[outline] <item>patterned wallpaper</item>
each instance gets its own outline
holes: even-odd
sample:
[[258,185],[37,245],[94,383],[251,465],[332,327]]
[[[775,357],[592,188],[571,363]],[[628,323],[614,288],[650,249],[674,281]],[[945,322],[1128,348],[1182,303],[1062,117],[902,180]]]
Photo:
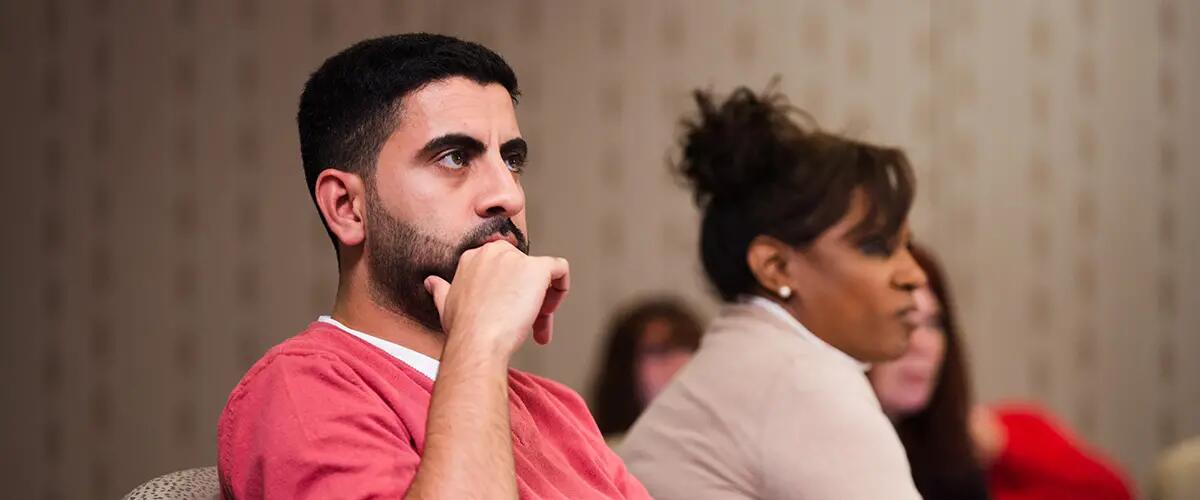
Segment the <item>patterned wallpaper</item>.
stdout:
[[517,112],[535,154],[526,178],[534,251],[570,258],[575,276],[553,345],[522,350],[517,365],[585,389],[606,316],[614,307],[641,294],[671,290],[714,312],[695,254],[697,216],[684,190],[666,174],[679,116],[689,108],[688,90],[699,86],[726,92],[739,83],[761,88],[779,74],[783,91],[830,129],[908,149],[920,181],[913,226],[944,257],[960,295],[978,394],[984,400],[1019,398],[1039,401],[1143,480],[1161,446],[1200,431],[1200,270],[1194,258],[1200,250],[1200,152],[1195,139],[1200,126],[1200,2],[1192,0],[922,1],[513,1],[46,0],[0,3],[0,89],[6,116],[0,138],[5,178],[0,195],[11,230],[0,264],[4,276],[0,470],[7,495],[23,498],[114,498],[155,474],[215,462],[214,424],[231,386],[265,349],[296,332],[330,305],[336,278],[332,254],[303,186],[293,116],[302,81],[325,57],[366,36],[417,30],[448,32],[490,45],[514,64],[526,93]]

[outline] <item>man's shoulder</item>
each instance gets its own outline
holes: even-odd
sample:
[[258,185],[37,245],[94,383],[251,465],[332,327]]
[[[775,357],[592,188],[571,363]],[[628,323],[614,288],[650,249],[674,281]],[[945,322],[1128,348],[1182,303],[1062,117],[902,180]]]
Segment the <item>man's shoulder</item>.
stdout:
[[257,360],[245,374],[239,386],[256,377],[265,370],[276,369],[280,367],[279,361],[284,360],[291,362],[302,362],[306,360],[316,363],[336,362],[344,357],[347,347],[333,327],[317,322],[312,322],[304,330],[272,347]]
[[333,326],[314,321],[302,331],[271,348],[249,368],[232,390],[226,403],[225,414],[231,413],[249,393],[258,393],[260,398],[271,399],[279,387],[310,383],[336,383],[348,388],[366,389],[374,375],[381,370],[380,364],[373,362],[377,356],[371,356],[369,347]]
[[347,336],[332,325],[318,321],[314,321],[309,324],[301,331],[271,348],[263,358],[275,354],[313,354],[324,353],[335,354],[340,353],[348,349],[352,342],[347,342]]
[[530,392],[543,392],[547,395],[559,399],[582,402],[582,397],[572,389],[564,384],[551,379],[516,369],[509,369],[509,376],[510,384],[514,390]]
[[232,391],[231,402],[249,385],[273,372],[293,370],[298,366],[326,366],[331,368],[341,363],[343,348],[333,335],[319,323],[313,323],[297,334],[272,347],[249,368]]
[[552,402],[561,408],[565,408],[575,419],[587,421],[591,425],[595,424],[585,401],[581,395],[565,384],[534,374],[514,369],[509,369],[509,381],[510,387],[524,398],[532,398],[546,402]]

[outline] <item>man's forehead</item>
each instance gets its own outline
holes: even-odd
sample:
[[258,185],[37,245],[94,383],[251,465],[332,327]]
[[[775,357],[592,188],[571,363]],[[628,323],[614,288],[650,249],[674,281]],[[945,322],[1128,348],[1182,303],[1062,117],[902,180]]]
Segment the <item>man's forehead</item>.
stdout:
[[461,76],[429,83],[404,97],[399,106],[400,117],[397,132],[414,135],[415,140],[427,139],[451,133],[466,134],[486,142],[494,132],[501,141],[519,136],[512,98],[504,86],[497,84],[482,85]]

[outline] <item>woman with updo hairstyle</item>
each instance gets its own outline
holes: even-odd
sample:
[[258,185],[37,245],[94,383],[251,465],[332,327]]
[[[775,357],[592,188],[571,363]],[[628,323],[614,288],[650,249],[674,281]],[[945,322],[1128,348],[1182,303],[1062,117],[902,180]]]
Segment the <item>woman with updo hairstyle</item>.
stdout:
[[882,412],[864,372],[870,363],[890,360],[904,353],[914,326],[914,290],[925,285],[925,275],[909,253],[907,216],[914,196],[914,176],[904,152],[827,133],[770,87],[760,95],[741,87],[722,102],[703,90],[695,93],[699,114],[683,122],[682,155],[674,167],[690,186],[702,215],[699,253],[708,279],[724,303],[691,361],[655,399],[631,429],[619,451],[629,468],[658,499],[918,499],[905,453],[890,422]]

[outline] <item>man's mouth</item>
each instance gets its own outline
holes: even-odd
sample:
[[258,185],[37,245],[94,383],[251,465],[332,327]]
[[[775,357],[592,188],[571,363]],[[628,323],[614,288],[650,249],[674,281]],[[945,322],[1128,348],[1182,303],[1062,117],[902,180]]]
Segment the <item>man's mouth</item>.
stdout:
[[457,248],[457,253],[460,255],[468,250],[480,247],[489,243],[502,240],[508,242],[521,252],[528,254],[528,243],[522,231],[509,219],[494,218],[487,221],[468,234],[464,236],[462,245]]
[[515,247],[518,247],[518,243],[516,239],[512,234],[504,233],[494,233],[486,237],[482,242],[480,246],[497,241],[503,240],[508,242]]

